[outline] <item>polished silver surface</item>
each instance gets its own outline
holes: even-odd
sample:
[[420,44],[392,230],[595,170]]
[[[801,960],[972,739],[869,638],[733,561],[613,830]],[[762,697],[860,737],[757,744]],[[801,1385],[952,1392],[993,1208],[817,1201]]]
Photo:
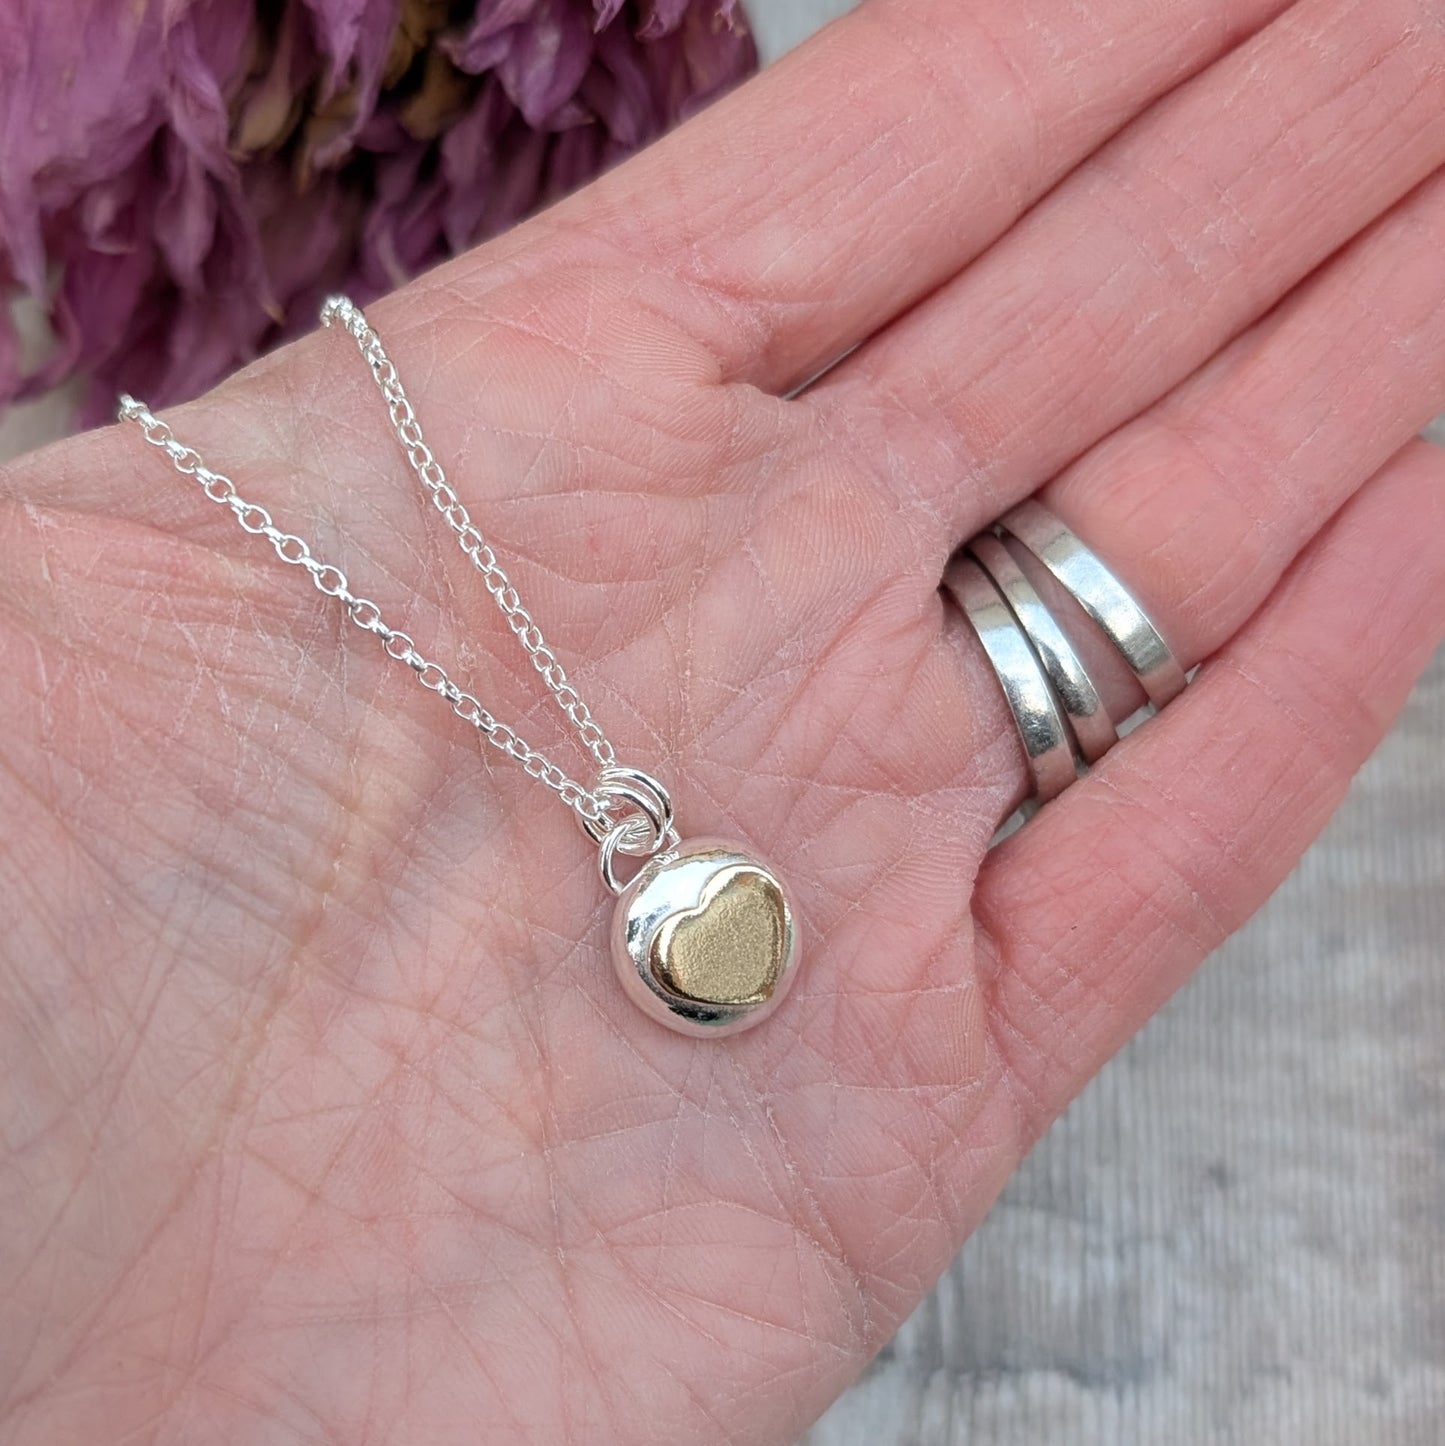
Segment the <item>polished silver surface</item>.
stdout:
[[[615,911],[611,939],[614,966],[625,993],[645,1014],[675,1031],[695,1037],[718,1037],[753,1027],[775,1011],[791,987],[800,958],[798,930],[780,878],[770,866],[732,843],[706,839],[690,841],[651,858],[622,892]],[[693,931],[694,938],[683,939],[683,930]]]
[[1094,763],[1117,741],[1117,732],[1078,654],[1004,543],[989,533],[974,538],[968,549],[1005,599],[1035,651],[1065,713],[1085,762]]
[[961,555],[952,562],[944,582],[979,637],[996,674],[1014,718],[1028,761],[1036,797],[1043,803],[1063,792],[1077,777],[1072,735],[1039,659],[1005,599],[976,561]]
[[999,519],[998,526],[1025,546],[1076,599],[1128,663],[1154,707],[1163,707],[1185,688],[1185,672],[1160,632],[1128,589],[1083,541],[1043,505],[1031,499],[1015,507]]

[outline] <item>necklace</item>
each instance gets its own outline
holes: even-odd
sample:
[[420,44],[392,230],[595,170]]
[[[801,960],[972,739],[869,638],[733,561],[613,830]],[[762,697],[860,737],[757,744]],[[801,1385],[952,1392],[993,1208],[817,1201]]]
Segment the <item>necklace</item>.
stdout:
[[[480,574],[488,591],[598,771],[590,787],[578,782],[460,687],[440,664],[423,656],[406,633],[387,626],[376,603],[353,592],[341,570],[317,557],[303,539],[276,526],[268,510],[242,497],[231,479],[214,471],[141,401],[122,396],[118,416],[138,424],[147,442],[165,452],[178,472],[195,479],[208,499],[228,508],[244,531],[268,540],[280,561],[304,569],[319,592],[337,600],[349,622],[378,639],[388,657],[409,667],[418,682],[444,700],[456,716],[563,800],[598,853],[600,878],[617,899],[610,935],[610,950],[623,990],[647,1015],[689,1035],[720,1035],[756,1025],[778,1006],[791,983],[799,958],[797,927],[782,884],[773,868],[741,847],[712,837],[683,842],[675,825],[672,801],[666,787],[648,772],[620,764],[613,746],[572,684],[511,581],[431,451],[394,365],[360,309],[344,297],[332,297],[321,311],[324,325],[340,325],[354,337],[388,408],[393,428],[419,484]],[[620,875],[622,857],[642,861],[629,881]]]

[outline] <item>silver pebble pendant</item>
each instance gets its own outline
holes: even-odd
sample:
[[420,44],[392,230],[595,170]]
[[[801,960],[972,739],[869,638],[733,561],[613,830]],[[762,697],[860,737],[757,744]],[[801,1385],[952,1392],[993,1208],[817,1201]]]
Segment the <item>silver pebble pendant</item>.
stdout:
[[[231,479],[214,471],[140,401],[123,396],[118,415],[139,425],[147,442],[166,452],[176,470],[198,482],[208,500],[229,508],[245,531],[268,540],[282,563],[307,569],[317,590],[340,603],[349,622],[378,639],[385,652],[491,744],[560,796],[599,851],[598,864],[604,883],[619,898],[611,937],[614,961],[625,992],[649,1016],[686,1035],[715,1036],[736,1032],[764,1020],[782,1001],[792,982],[799,955],[797,926],[775,870],[733,844],[707,840],[683,844],[676,830],[668,790],[649,773],[617,765],[615,750],[579,694],[422,434],[421,424],[380,338],[351,300],[335,295],[322,308],[323,324],[343,327],[356,342],[388,409],[393,429],[417,481],[474,566],[541,680],[602,772],[590,791],[496,717],[437,662],[419,652],[409,635],[386,624],[377,603],[352,591],[344,572],[316,555],[305,540],[276,526],[268,510],[242,496]],[[636,861],[637,874],[625,883],[617,871],[621,856]]]
[[798,959],[797,930],[781,883],[770,867],[727,843],[704,839],[687,843],[651,858],[618,898],[611,940],[614,963],[625,992],[645,1013],[677,1030],[694,1035],[719,1035],[743,1030],[762,1021],[778,1007],[789,988]]
[[[670,798],[659,782],[636,769],[605,769],[593,790],[610,808],[628,808],[606,831],[600,823],[584,827],[601,847],[600,866],[604,880],[618,896],[611,933],[612,960],[625,993],[646,1015],[683,1034],[714,1037],[739,1032],[763,1021],[779,1006],[791,985],[799,960],[798,930],[780,878],[769,865],[732,843],[711,839],[681,842],[673,828]],[[616,855],[645,856],[646,860],[632,880],[622,885],[616,874]]]

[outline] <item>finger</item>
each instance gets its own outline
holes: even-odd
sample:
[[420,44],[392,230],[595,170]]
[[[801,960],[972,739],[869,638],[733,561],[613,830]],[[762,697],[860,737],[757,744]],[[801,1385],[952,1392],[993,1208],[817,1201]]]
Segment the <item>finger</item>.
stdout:
[[[1156,97],[1201,68],[1285,7],[1286,0],[1098,0],[1086,7],[990,0],[964,6],[945,0],[873,0],[669,138],[546,217],[541,226],[601,240],[628,273],[642,272],[647,293],[667,289],[666,310],[689,319],[724,373],[780,392],[807,377],[956,272],[1074,165]],[[531,245],[537,233],[523,229],[517,247]]]
[[[948,277],[1012,222],[1041,192],[1154,98],[1265,23],[1290,0],[1101,0],[1091,7],[1018,6],[999,0],[962,8],[943,0],[873,0],[693,121],[558,207],[416,282],[375,313],[407,374],[430,369],[429,410],[458,414],[447,443],[465,439],[481,393],[523,442],[551,431],[570,444],[569,423],[613,376],[635,377],[639,356],[672,371],[695,365],[694,348],[679,362],[678,315],[710,349],[710,368],[786,390]],[[113,502],[124,489],[95,437],[94,468],[82,468],[66,497],[53,497],[40,475],[26,480],[31,498],[83,508]],[[325,360],[315,338],[258,363],[255,375]],[[489,470],[506,478],[534,470],[541,486],[557,486],[556,469],[510,455]],[[336,399],[293,379],[296,408],[328,418]],[[583,387],[571,362],[580,349],[601,387]],[[527,365],[492,369],[487,357],[524,351]],[[647,303],[670,287],[659,321]],[[245,383],[228,389],[233,403],[247,395]]]
[[[1101,443],[1041,494],[1049,506],[1111,566],[1147,608],[1187,667],[1219,648],[1262,604],[1298,553],[1359,486],[1438,410],[1445,385],[1445,181],[1441,174],[1409,198],[1293,294],[1289,301],[1145,415]],[[994,807],[981,822],[988,829],[1026,792],[1025,759],[996,688],[979,686],[989,672],[971,628],[951,613],[941,646],[957,659],[957,708],[977,729],[968,756],[988,748]],[[1036,568],[1030,575],[1076,645],[1116,721],[1144,701],[1134,678],[1069,597]]]
[[960,278],[861,350],[815,391],[813,405],[873,454],[883,486],[897,491],[900,477],[942,547],[955,543],[1174,385],[1372,219],[1445,162],[1445,30],[1422,0],[1395,0],[1364,8],[1350,0],[1307,0],[1129,127]]
[[[1445,393],[1445,175],[1440,173],[1386,217],[1277,312],[1141,419],[1116,433],[1043,491],[1044,500],[1076,529],[1106,541],[1110,556],[1129,560],[1131,581],[1167,626],[1170,639],[1192,661],[1209,655],[1241,626],[1273,588],[1297,553],[1360,484],[1435,415]],[[1115,715],[1122,716],[1143,700],[1130,680],[1121,687],[1116,668],[1111,684]]]
[[[698,338],[713,353],[701,362],[709,377],[739,371],[748,356],[773,357],[778,377],[811,371],[813,355],[832,356],[962,264],[1060,174],[1153,97],[1270,18],[1287,0],[1103,0],[1088,20],[1050,6],[1031,16],[1000,0],[964,12],[939,0],[879,0],[568,203],[410,286],[373,313],[405,375],[415,379],[433,445],[448,458],[483,452],[462,482],[469,498],[493,508],[515,506],[519,494],[567,493],[577,507],[588,505],[579,463],[625,456],[652,403],[673,414],[652,468],[635,485],[687,493],[757,485],[767,429],[722,388],[670,385],[634,406],[652,371],[689,384],[698,380]],[[262,361],[224,389],[240,430],[290,454],[287,474],[263,479],[267,498],[287,513],[337,498],[393,508],[395,453],[371,426],[373,400],[331,373],[336,342],[313,336]],[[9,476],[10,489],[31,501],[83,509],[124,507],[138,522],[175,521],[173,482],[119,470],[108,437],[75,442],[89,464],[67,471],[63,487],[41,458]],[[207,401],[184,424],[220,467],[247,456]],[[948,88],[924,79],[949,34],[960,79]],[[698,438],[735,435],[735,457],[721,459]],[[281,376],[289,406],[279,415],[272,405]],[[343,454],[348,475],[340,485],[328,476]],[[613,500],[596,495],[587,528]],[[214,536],[216,520],[197,508],[198,525]],[[839,305],[854,317],[827,323],[826,312]],[[796,324],[800,339],[788,358],[786,332]],[[407,515],[387,510],[388,529]],[[910,265],[879,264],[906,253]]]
[[1313,545],[1262,613],[1211,662],[1184,697],[1112,751],[1097,771],[994,851],[982,869],[975,897],[982,965],[992,1008],[992,1035],[1029,1136],[1035,1135],[1187,976],[1206,954],[1249,917],[1288,873],[1343,796],[1351,777],[1385,733],[1445,631],[1445,453],[1416,441],[1395,457]]

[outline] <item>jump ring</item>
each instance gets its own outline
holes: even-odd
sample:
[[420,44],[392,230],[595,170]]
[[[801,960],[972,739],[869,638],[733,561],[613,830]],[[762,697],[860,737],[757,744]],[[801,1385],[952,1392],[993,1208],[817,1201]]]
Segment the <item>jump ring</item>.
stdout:
[[[622,822],[602,838],[598,859],[599,872],[606,887],[615,895],[621,894],[626,885],[617,875],[616,854],[634,852],[625,846],[627,834],[632,824],[640,821],[635,814],[632,819]],[[676,847],[679,838],[674,830],[670,829],[648,852],[655,853],[660,846]]]
[[[601,846],[612,840],[611,851],[637,856],[648,856],[676,837],[671,799],[665,787],[657,780],[641,770],[613,765],[601,770],[592,792],[609,810],[608,820],[577,815],[579,825],[592,841]],[[614,802],[631,806],[620,821],[611,819],[611,806]],[[627,824],[642,825],[641,833]]]

